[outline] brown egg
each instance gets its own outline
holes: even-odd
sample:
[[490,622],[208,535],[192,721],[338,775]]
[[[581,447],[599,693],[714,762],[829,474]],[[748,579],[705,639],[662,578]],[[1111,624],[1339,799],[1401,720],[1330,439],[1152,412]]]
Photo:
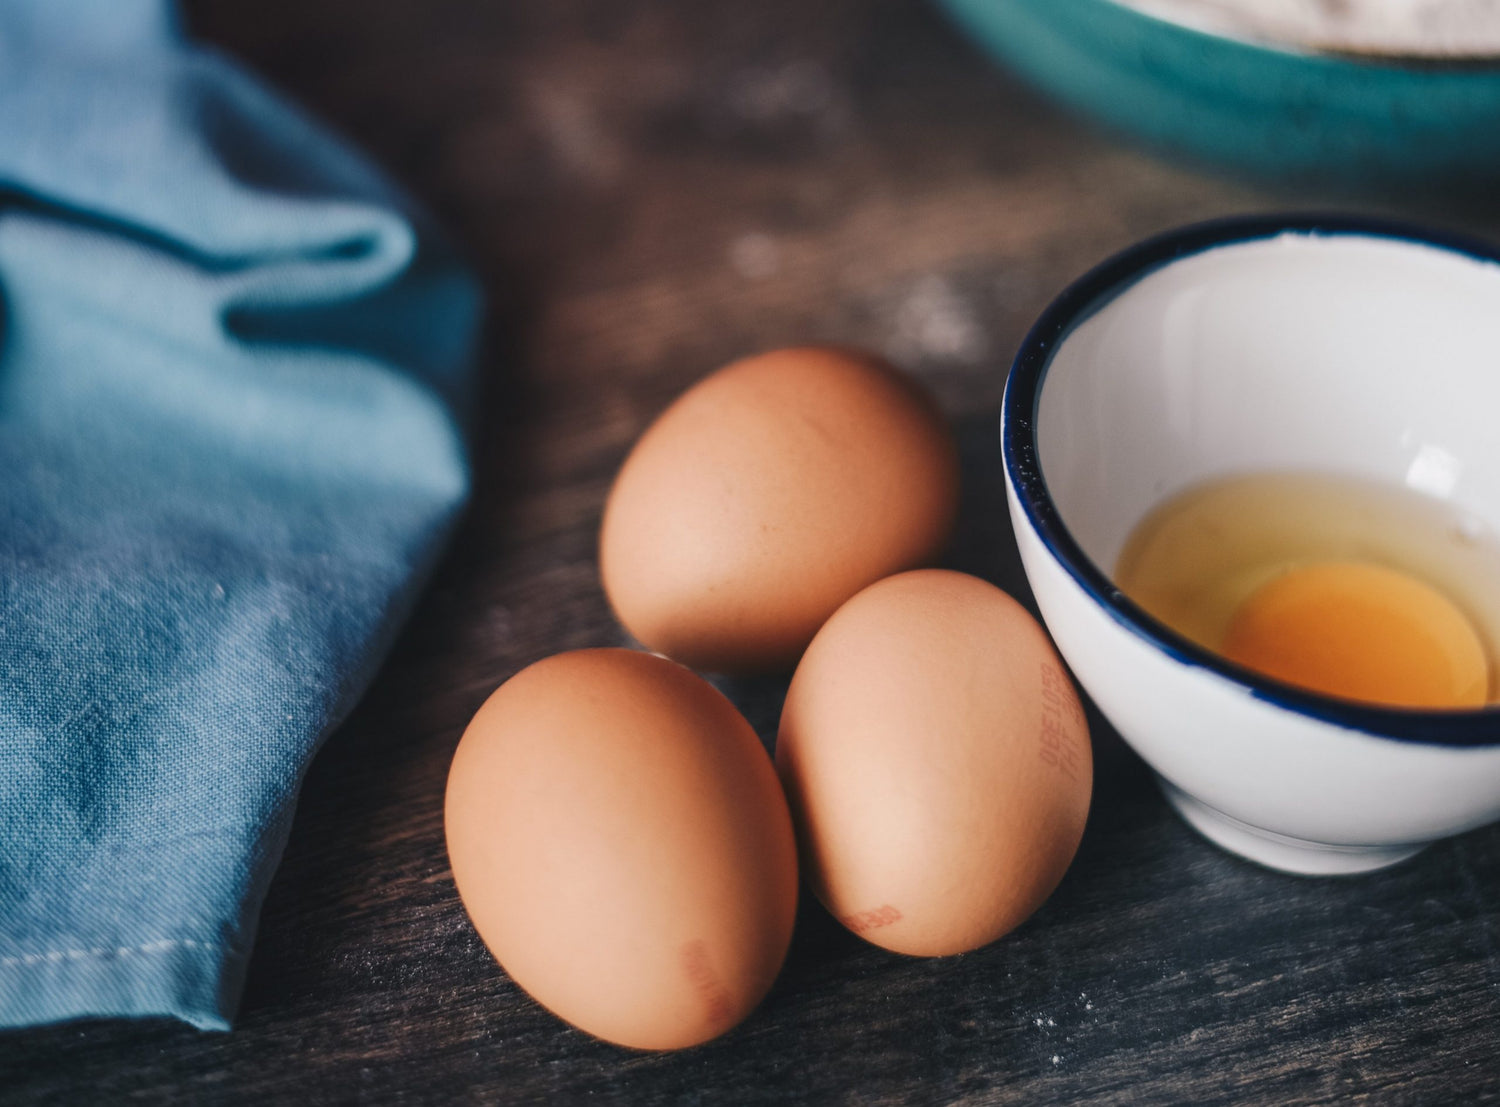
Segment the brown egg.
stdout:
[[1083,711],[1045,632],[1015,600],[987,582],[956,572],[922,569],[885,579],[854,596],[818,633],[795,672],[782,717],[776,759],[798,829],[804,869],[819,898],[844,925],[877,945],[909,955],[947,955],[983,946],[1019,925],[1052,893],[1076,853],[1090,804],[1093,763]]
[[601,532],[600,563],[605,590],[621,623],[646,646],[701,670],[744,672],[792,665],[825,620],[853,593],[886,575],[922,564],[942,549],[952,528],[958,491],[956,447],[942,417],[920,388],[876,358],[844,349],[810,347],[779,350],[730,364],[687,391],[647,430],[626,460],[608,499]]
[[483,705],[462,737],[449,774],[445,812],[448,849],[457,890],[480,936],[514,982],[561,1018],[602,1039],[640,1049],[672,1049],[695,1045],[725,1032],[746,1016],[768,990],[787,952],[798,897],[795,845],[788,811],[769,757],[746,721],[722,695],[696,675],[668,660],[629,650],[599,649],[561,654],[536,663],[508,680]]

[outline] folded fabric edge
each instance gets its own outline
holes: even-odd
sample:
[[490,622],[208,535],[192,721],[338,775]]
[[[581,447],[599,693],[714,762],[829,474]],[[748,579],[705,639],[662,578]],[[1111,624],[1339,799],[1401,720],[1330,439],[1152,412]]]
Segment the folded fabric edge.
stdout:
[[245,976],[246,951],[198,938],[176,937],[117,947],[81,945],[0,958],[0,1026],[20,1027],[94,1017],[103,1018],[164,1016],[179,1018],[202,1030],[229,1031]]
[[[386,616],[367,643],[363,658],[350,674],[326,722],[297,768],[296,779],[284,805],[267,826],[258,852],[259,860],[252,865],[252,880],[243,897],[237,938],[245,943],[244,952],[222,958],[204,972],[209,979],[217,975],[220,1004],[212,1021],[201,1021],[182,1007],[155,1009],[148,1013],[173,1015],[206,1030],[230,1030],[236,1018],[248,968],[249,953],[258,937],[264,903],[290,841],[296,813],[311,765],[330,737],[344,725],[389,657],[410,616],[427,589],[462,518],[468,495],[467,480],[463,491],[444,521],[438,525],[402,586],[394,592]],[[0,1008],[4,1007],[4,987],[0,984]]]

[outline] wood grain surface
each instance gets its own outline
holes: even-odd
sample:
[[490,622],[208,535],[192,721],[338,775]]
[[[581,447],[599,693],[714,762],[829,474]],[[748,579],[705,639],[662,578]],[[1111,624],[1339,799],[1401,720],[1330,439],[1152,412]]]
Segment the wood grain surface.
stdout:
[[[1066,282],[1114,250],[1157,229],[1218,214],[1292,206],[1394,211],[1495,236],[1500,210],[1427,198],[1345,195],[1314,187],[1244,183],[1145,154],[1062,113],[991,67],[920,0],[318,0],[199,0],[186,6],[189,25],[347,134],[441,217],[486,283],[491,311],[476,424],[477,493],[463,529],[371,693],[313,763],[284,862],[268,895],[237,1029],[217,1036],[165,1021],[81,1023],[0,1034],[0,1103],[40,1103],[932,1103],[1465,1103],[1500,1098],[1500,831],[1479,831],[1375,876],[1307,881],[1263,870],[1207,845],[1168,811],[1143,766],[1095,715],[1096,799],[1081,854],[1053,899],[1013,936],[960,958],[914,961],[863,945],[805,897],[789,962],[764,1006],[727,1038],[679,1055],[636,1054],[590,1040],[537,1008],[499,971],[467,923],[445,862],[440,811],[447,764],[466,721],[493,687],[525,664],[561,649],[623,642],[596,579],[595,534],[610,478],[635,436],[678,391],[727,359],[776,345],[834,339],[883,351],[931,384],[962,435],[966,489],[961,530],[948,560],[1027,597],[1004,510],[996,441],[1004,371],[1027,325]],[[766,739],[774,732],[784,679],[725,684]]]

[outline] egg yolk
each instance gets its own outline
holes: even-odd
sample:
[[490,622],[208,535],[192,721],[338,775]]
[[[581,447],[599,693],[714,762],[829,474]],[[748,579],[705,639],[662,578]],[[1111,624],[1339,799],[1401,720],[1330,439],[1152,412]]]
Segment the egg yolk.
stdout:
[[1221,651],[1228,659],[1283,681],[1327,694],[1389,705],[1426,708],[1456,708],[1483,705],[1488,693],[1488,661],[1475,629],[1453,603],[1432,587],[1396,570],[1360,562],[1326,562],[1290,569],[1255,591],[1234,613]]

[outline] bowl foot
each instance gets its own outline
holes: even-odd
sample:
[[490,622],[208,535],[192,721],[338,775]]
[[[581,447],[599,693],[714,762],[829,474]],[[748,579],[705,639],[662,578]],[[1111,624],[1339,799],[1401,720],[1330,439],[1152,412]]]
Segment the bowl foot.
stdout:
[[1158,781],[1168,801],[1187,823],[1209,840],[1225,849],[1270,868],[1303,875],[1342,875],[1373,871],[1393,865],[1418,853],[1427,843],[1403,844],[1387,846],[1352,846],[1325,844],[1286,836],[1246,824],[1200,802],[1159,776]]

